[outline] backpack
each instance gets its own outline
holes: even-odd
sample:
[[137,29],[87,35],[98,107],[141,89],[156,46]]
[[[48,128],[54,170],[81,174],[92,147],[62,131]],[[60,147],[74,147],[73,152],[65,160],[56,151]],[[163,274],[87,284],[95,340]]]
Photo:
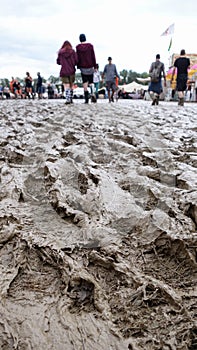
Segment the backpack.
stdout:
[[152,70],[150,74],[151,80],[151,82],[158,82],[160,78],[161,69],[163,64],[160,62],[156,63],[158,62],[153,63],[153,65]]

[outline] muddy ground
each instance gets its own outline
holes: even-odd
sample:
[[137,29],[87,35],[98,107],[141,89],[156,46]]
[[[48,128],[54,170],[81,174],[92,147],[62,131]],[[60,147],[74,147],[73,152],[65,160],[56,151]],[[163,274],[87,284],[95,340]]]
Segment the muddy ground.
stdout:
[[0,350],[7,350],[157,350],[197,350],[197,118],[197,104],[186,104],[183,108],[172,102],[160,102],[159,106],[151,106],[149,101],[122,101],[110,104],[102,100],[95,104],[86,105],[78,101],[67,107],[63,100],[19,101],[0,101],[0,292],[1,296],[0,311]]

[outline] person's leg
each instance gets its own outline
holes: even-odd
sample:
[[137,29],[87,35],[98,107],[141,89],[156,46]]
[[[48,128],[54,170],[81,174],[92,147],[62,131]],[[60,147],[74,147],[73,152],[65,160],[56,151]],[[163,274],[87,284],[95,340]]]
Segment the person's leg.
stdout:
[[70,87],[70,103],[73,103],[73,85],[71,82]]
[[86,105],[89,101],[89,97],[88,86],[88,82],[84,82],[83,85],[84,93],[85,101]]
[[83,86],[84,90],[85,102],[87,105],[89,102],[89,94],[88,87],[88,83],[84,83]]
[[110,103],[111,101],[111,84],[108,80],[108,82],[106,82],[106,86],[108,95],[108,99]]
[[115,82],[113,82],[111,88],[112,88],[111,101],[114,102],[114,95],[117,90],[117,86],[116,86]]
[[94,93],[94,87],[93,78],[93,74],[91,74],[87,76],[88,84],[90,88],[90,90],[91,102],[93,103],[97,102],[96,97]]
[[68,83],[64,83],[64,90],[66,102],[64,103],[68,104],[72,103],[70,101],[70,84]]
[[74,74],[70,76],[70,103],[73,103],[73,86],[75,79],[75,74]]
[[152,101],[152,105],[158,105],[159,103],[159,94],[152,91],[149,91],[149,95],[150,95]]
[[110,103],[111,101],[111,96],[110,89],[108,89],[108,97]]
[[85,103],[87,104],[89,103],[89,99],[88,84],[88,79],[87,75],[86,75],[82,73],[81,74],[83,85],[84,93]]
[[150,97],[152,101],[152,105],[155,105],[155,96],[153,91],[152,90],[148,90],[149,94]]
[[42,90],[42,86],[40,86],[39,97],[41,100],[43,97]]
[[156,105],[160,104],[159,103],[160,92],[161,94],[163,91],[161,79],[158,84],[160,86],[157,86],[155,90],[157,91],[154,93],[155,106]]
[[30,98],[33,98],[32,89],[30,86],[29,91]]
[[187,79],[188,78],[184,77],[181,76],[177,78],[177,83],[178,99],[179,99],[178,104],[180,106],[184,106],[184,92],[186,91],[187,87]]
[[94,85],[96,97],[98,100],[98,94],[99,82],[95,82],[97,83],[94,83]]
[[93,83],[89,84],[89,85],[91,92],[91,101],[92,103],[96,103],[97,101],[96,94],[94,92],[94,83]]
[[84,92],[87,91],[88,91],[88,82],[84,82],[83,84]]
[[179,97],[178,105],[183,106],[184,106],[184,92],[182,91],[178,91],[178,99]]
[[115,92],[113,88],[112,90],[111,97],[111,101],[114,102],[114,92]]
[[155,105],[158,105],[159,103],[159,97],[160,95],[156,93],[155,94]]

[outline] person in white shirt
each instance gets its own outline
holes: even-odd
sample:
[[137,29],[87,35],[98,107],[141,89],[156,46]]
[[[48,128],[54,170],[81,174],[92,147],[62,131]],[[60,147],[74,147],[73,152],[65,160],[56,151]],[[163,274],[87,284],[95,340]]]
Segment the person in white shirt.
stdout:
[[94,70],[93,80],[95,92],[96,97],[98,100],[98,91],[100,83],[101,78],[99,70],[99,66],[100,65],[96,64],[96,68]]

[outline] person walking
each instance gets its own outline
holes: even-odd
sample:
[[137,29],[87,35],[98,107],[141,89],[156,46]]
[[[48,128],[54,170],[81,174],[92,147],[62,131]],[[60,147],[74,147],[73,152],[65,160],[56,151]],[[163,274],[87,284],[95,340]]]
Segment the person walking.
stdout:
[[163,64],[160,60],[160,54],[157,54],[156,57],[156,61],[152,63],[150,67],[149,72],[151,79],[151,81],[148,89],[150,96],[152,100],[152,105],[158,105],[159,103],[159,99],[160,95],[163,90],[162,83],[162,76],[164,79],[164,86],[166,86],[166,79],[164,63]]
[[60,74],[61,79],[64,87],[64,92],[66,100],[66,104],[74,103],[73,102],[73,86],[75,79],[76,66],[78,61],[77,53],[76,52],[72,47],[71,43],[67,40],[66,40],[58,52],[58,56],[56,61],[58,65],[61,65]]
[[12,78],[9,85],[10,85],[10,90],[14,95],[14,86],[15,80],[13,76]]
[[91,100],[92,102],[96,102],[96,98],[94,94],[94,85],[93,81],[94,69],[96,69],[96,59],[94,50],[94,46],[90,43],[87,43],[85,34],[80,34],[79,38],[80,42],[81,43],[76,46],[76,50],[78,57],[78,62],[77,67],[79,70],[80,68],[83,85],[85,101],[85,103],[89,103],[89,97],[88,86],[90,86],[91,92]]
[[25,83],[25,89],[26,95],[30,100],[31,96],[33,99],[33,86],[32,84],[33,80],[29,72],[26,72]]
[[97,100],[98,98],[98,91],[100,83],[101,78],[99,70],[99,66],[100,65],[96,64],[96,67],[94,71],[93,79],[94,87]]
[[43,91],[42,84],[43,80],[40,74],[40,72],[38,72],[37,75],[38,79],[37,77],[36,90],[36,91],[38,94],[38,99],[42,99],[42,95]]
[[190,67],[190,59],[186,57],[186,53],[184,49],[183,48],[180,52],[180,57],[179,57],[175,60],[173,69],[172,74],[171,81],[172,83],[175,72],[176,68],[177,68],[177,75],[176,84],[176,88],[178,92],[178,99],[179,97],[178,105],[180,106],[184,106],[184,92],[186,91],[187,87],[188,74],[188,70]]
[[117,71],[116,65],[112,63],[112,57],[108,57],[108,64],[105,65],[102,75],[102,77],[103,81],[105,77],[106,83],[106,87],[107,89],[109,102],[114,102],[114,94],[117,89],[116,82],[116,80],[117,76],[120,80],[120,77]]

